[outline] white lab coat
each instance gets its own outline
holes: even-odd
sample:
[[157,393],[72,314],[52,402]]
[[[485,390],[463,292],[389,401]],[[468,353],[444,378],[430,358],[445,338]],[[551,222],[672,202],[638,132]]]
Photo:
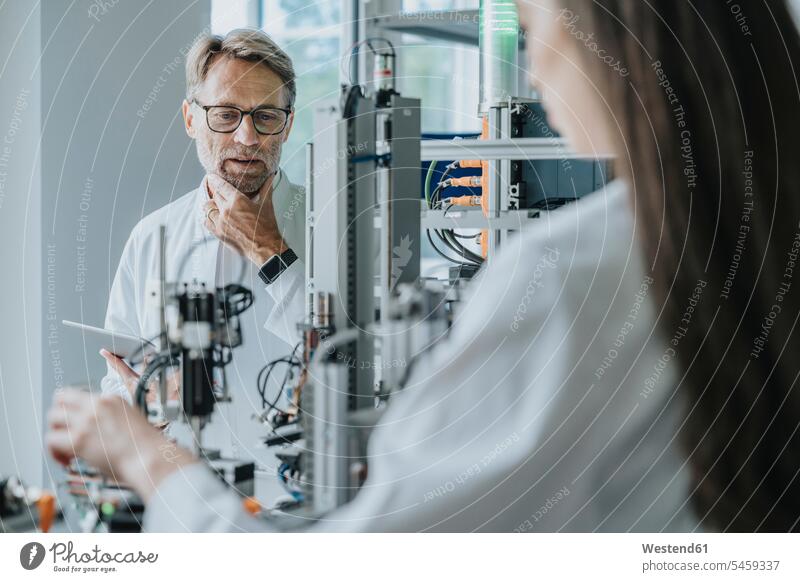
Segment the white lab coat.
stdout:
[[[509,242],[473,285],[448,339],[416,364],[406,389],[393,397],[369,444],[369,477],[354,500],[313,525],[313,531],[688,531],[698,526],[688,502],[689,467],[675,436],[683,417],[683,402],[677,390],[678,364],[672,360],[661,366],[669,345],[656,325],[652,291],[634,233],[634,221],[623,183],[613,182],[603,190],[549,214]],[[242,509],[241,501],[198,463],[171,474],[160,485],[145,511],[145,531],[270,531],[271,523],[248,516]]]
[[[105,328],[150,339],[159,336],[159,304],[147,297],[152,288],[158,289],[159,265],[159,226],[167,226],[167,282],[203,282],[212,288],[238,280],[243,268],[244,276],[242,284],[254,292],[256,304],[241,316],[244,344],[234,350],[233,361],[225,369],[234,403],[218,405],[210,423],[203,432],[204,444],[221,450],[224,455],[262,459],[268,471],[274,469],[275,459],[261,448],[258,441],[265,431],[250,416],[262,408],[256,387],[257,373],[267,361],[288,354],[299,337],[295,324],[304,317],[305,190],[292,184],[280,170],[274,180],[272,202],[279,228],[287,243],[300,258],[284,272],[274,284],[266,287],[258,276],[258,268],[212,236],[206,228],[202,206],[208,197],[205,188],[201,186],[145,217],[134,228],[126,244],[111,288],[105,323]],[[107,376],[102,380],[102,393],[119,395],[131,402],[131,398],[117,373],[109,367]],[[181,432],[177,426],[175,436],[181,440]],[[281,491],[276,482],[275,493]]]

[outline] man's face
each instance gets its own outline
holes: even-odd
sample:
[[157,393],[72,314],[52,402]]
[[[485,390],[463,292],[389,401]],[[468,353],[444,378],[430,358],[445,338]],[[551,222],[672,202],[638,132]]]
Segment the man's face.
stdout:
[[254,195],[278,169],[282,145],[288,137],[293,120],[292,113],[283,132],[273,135],[262,135],[256,131],[251,116],[245,116],[236,130],[231,133],[219,133],[211,130],[206,121],[206,113],[200,106],[230,105],[246,111],[263,106],[289,108],[284,99],[283,83],[278,75],[263,65],[223,56],[219,56],[213,60],[205,80],[195,94],[196,104],[184,101],[183,110],[187,133],[196,140],[198,157],[206,172],[219,175],[245,194]]

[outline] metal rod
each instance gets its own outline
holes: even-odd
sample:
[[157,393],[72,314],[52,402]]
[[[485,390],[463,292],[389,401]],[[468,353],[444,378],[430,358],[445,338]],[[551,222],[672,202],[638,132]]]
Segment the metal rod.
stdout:
[[306,145],[306,202],[305,235],[306,244],[305,251],[306,310],[306,324],[313,325],[314,320],[314,309],[315,305],[314,296],[314,215],[315,208],[314,203],[314,143],[309,141]]
[[515,138],[511,139],[489,139],[485,140],[469,139],[443,140],[421,140],[421,160],[426,161],[440,161],[460,159],[500,160],[504,159],[521,160],[578,159],[598,160],[613,158],[611,154],[599,151],[593,154],[579,154],[572,151],[565,140],[557,138]]
[[189,422],[193,437],[192,439],[194,447],[194,451],[197,456],[200,457],[202,456],[201,425],[202,419],[198,416],[193,416],[189,418]]
[[[161,225],[159,231],[159,251],[160,255],[159,268],[159,274],[160,332],[159,350],[163,352],[168,346],[166,323],[166,225]],[[166,420],[167,402],[168,399],[167,388],[166,368],[159,373],[159,394],[162,410],[162,414]]]
[[[502,190],[504,186],[504,177],[501,172],[503,159],[488,161],[488,193],[489,197],[488,206],[488,218],[492,220],[500,217],[502,198]],[[488,111],[488,138],[493,139],[502,139],[502,121],[503,107],[490,107]],[[499,249],[502,242],[502,230],[495,228],[489,230],[488,243],[488,261],[493,260],[495,254]]]
[[[391,168],[384,165],[379,167],[376,171],[377,204],[380,215],[379,252],[380,261],[379,266],[380,293],[379,304],[380,320],[385,320],[391,289],[392,262],[393,248],[392,215]],[[376,133],[376,155],[388,155],[390,151],[390,145],[388,139],[388,125],[391,121],[391,115],[388,110],[382,110],[377,114]]]

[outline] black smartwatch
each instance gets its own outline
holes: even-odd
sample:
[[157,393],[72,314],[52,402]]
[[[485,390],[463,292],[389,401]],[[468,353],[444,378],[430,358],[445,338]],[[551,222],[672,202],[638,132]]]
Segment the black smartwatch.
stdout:
[[272,284],[286,269],[298,259],[297,255],[290,249],[286,249],[283,253],[274,255],[266,261],[259,271],[259,275],[263,282],[268,285]]

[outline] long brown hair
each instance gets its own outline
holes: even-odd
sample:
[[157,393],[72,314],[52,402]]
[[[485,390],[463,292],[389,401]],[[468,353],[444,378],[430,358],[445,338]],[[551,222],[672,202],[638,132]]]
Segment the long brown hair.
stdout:
[[800,529],[800,386],[800,346],[797,329],[800,301],[800,85],[794,66],[800,66],[800,37],[785,0],[561,0],[563,15],[584,54],[582,66],[607,102],[620,150],[630,159],[616,168],[630,182],[637,232],[656,285],[660,330],[676,347],[679,385],[673,388],[687,401],[686,420],[680,433],[693,474],[691,501],[703,528],[731,531],[787,531]]

